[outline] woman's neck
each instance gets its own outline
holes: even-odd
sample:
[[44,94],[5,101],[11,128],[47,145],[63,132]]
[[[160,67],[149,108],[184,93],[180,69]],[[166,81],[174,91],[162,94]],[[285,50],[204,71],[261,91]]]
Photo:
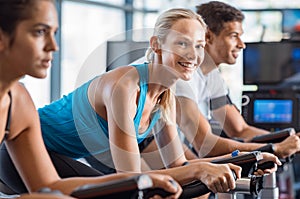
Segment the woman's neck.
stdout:
[[19,81],[20,77],[17,76],[15,71],[7,62],[2,59],[1,58],[3,57],[0,57],[0,77],[0,94],[7,93],[10,88],[15,82]]
[[7,94],[8,90],[9,91],[13,84],[19,80],[20,79],[15,77],[13,78],[9,71],[5,70],[0,66],[0,72],[1,70],[0,77],[0,98]]
[[5,82],[2,82],[2,80],[0,80],[0,100],[7,94],[10,89],[12,85],[12,83],[9,84]]
[[171,72],[170,68],[167,67],[169,66],[163,66],[162,64],[155,62],[151,62],[153,63],[149,63],[149,86],[156,90],[160,91],[160,93],[161,93],[170,88],[175,84],[178,79],[178,78],[175,74]]

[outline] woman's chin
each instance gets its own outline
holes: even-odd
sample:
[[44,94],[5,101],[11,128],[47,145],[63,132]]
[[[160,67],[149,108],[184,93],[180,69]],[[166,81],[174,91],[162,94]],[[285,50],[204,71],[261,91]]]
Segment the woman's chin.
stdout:
[[29,76],[40,79],[43,79],[47,77],[47,70],[46,72],[35,74],[30,75],[32,74],[28,74]]
[[187,75],[183,75],[182,74],[181,79],[185,81],[189,81],[192,77],[192,74],[185,74]]

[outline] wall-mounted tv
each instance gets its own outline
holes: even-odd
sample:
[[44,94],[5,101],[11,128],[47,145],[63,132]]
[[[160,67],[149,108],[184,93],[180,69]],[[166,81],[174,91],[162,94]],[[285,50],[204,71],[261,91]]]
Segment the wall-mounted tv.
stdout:
[[291,81],[296,82],[294,83],[300,82],[300,41],[284,41],[282,42],[262,42],[246,43],[247,48],[243,50],[243,79],[245,85],[272,85],[277,84],[279,85]]

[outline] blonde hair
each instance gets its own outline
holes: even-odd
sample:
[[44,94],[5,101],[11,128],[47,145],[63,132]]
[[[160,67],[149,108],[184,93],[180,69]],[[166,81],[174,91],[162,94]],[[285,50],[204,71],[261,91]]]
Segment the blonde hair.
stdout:
[[[158,18],[155,25],[154,30],[153,36],[157,36],[157,37],[160,42],[164,42],[173,25],[179,20],[182,19],[194,19],[198,21],[201,25],[202,26],[204,31],[206,32],[207,28],[207,26],[201,16],[189,9],[181,8],[173,8],[175,9],[170,9],[162,13]],[[166,122],[170,121],[169,117],[170,109],[170,102],[172,98],[173,97],[170,89],[167,89],[160,97],[160,105],[162,109],[162,115]],[[152,62],[154,57],[154,52],[151,47],[149,47],[146,52],[145,57],[148,62]]]

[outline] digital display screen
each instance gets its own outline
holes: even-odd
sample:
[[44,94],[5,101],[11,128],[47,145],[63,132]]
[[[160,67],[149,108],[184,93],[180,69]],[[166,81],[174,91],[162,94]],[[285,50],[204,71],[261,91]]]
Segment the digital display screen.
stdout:
[[288,99],[256,99],[254,102],[254,108],[253,106],[254,112],[254,122],[257,123],[290,123],[292,122],[293,112],[293,101]]

